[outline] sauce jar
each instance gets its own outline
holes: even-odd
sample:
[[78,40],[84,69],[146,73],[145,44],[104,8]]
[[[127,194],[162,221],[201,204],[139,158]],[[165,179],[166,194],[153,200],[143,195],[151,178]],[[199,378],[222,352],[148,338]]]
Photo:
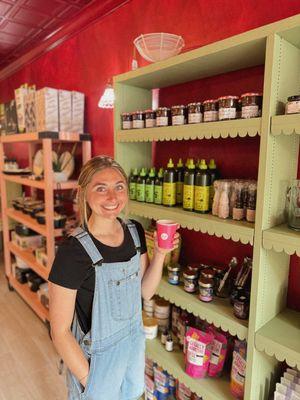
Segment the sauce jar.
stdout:
[[202,106],[200,102],[195,102],[197,103],[189,103],[187,107],[188,109],[188,123],[190,124],[197,123],[201,123],[203,118]]
[[285,114],[289,114],[300,113],[300,95],[294,95],[289,97],[288,96],[285,110]]
[[180,268],[179,264],[170,264],[167,266],[168,272],[168,282],[173,285],[179,285],[180,281]]
[[261,116],[262,100],[262,95],[259,93],[245,93],[241,95],[242,109],[241,118],[247,119],[250,118],[255,118]]
[[154,110],[148,109],[150,110],[145,110],[145,127],[147,128],[151,128],[156,126],[156,114]]
[[204,109],[203,118],[204,122],[210,122],[217,121],[218,119],[218,100],[212,99],[208,99],[203,102],[203,111]]
[[201,276],[199,280],[199,299],[204,302],[209,302],[213,300],[213,296],[214,280],[211,278],[207,278],[203,276],[203,273],[201,273]]
[[170,109],[166,107],[158,107],[156,111],[156,125],[157,127],[168,126],[170,121]]
[[234,314],[237,318],[242,319],[248,319],[249,313],[249,299],[244,295],[242,295],[240,296],[234,300]]
[[172,123],[172,125],[184,125],[186,122],[186,107],[183,105],[177,105],[171,107]]
[[122,129],[124,130],[128,129],[132,129],[132,113],[125,113],[125,112],[121,114]]
[[229,120],[234,119],[236,118],[236,114],[238,102],[239,97],[235,96],[223,96],[218,99],[219,109],[219,120]]
[[192,293],[196,292],[197,288],[197,280],[198,276],[197,273],[194,272],[187,268],[186,268],[183,273],[184,290],[187,292]]
[[145,127],[145,124],[144,115],[143,111],[137,111],[133,113],[132,114],[132,120],[133,120],[132,124],[132,128],[135,129],[140,129]]

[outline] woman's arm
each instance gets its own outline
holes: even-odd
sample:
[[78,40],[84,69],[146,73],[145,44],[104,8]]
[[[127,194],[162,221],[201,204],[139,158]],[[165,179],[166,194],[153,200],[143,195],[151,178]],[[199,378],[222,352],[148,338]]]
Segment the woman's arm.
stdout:
[[53,343],[62,359],[73,374],[80,382],[84,387],[86,384],[87,378],[89,371],[89,364],[84,355],[80,347],[70,329],[74,313],[77,290],[69,289],[49,282],[49,296],[51,335]]

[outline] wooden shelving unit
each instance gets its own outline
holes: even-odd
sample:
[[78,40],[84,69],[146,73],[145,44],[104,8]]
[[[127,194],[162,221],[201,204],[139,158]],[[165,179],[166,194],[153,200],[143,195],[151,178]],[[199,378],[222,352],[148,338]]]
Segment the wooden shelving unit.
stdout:
[[[297,334],[300,342],[299,313],[286,310],[286,292],[289,270],[290,254],[299,254],[300,234],[287,229],[284,225],[285,194],[290,181],[296,178],[298,161],[300,130],[300,115],[279,115],[288,96],[294,95],[300,83],[300,14],[286,19],[179,55],[115,77],[114,86],[116,95],[115,114],[115,157],[129,174],[131,168],[152,166],[154,142],[182,140],[260,135],[260,149],[256,221],[255,225],[222,221],[211,216],[200,216],[177,209],[172,209],[135,202],[130,203],[131,214],[144,218],[145,224],[149,219],[168,218],[177,220],[183,227],[244,243],[253,243],[253,269],[249,327],[231,321],[222,304],[215,303],[213,307],[194,304],[194,297],[185,297],[179,288],[171,288],[163,281],[157,291],[160,295],[207,320],[232,329],[243,337],[247,337],[248,345],[245,400],[266,400],[273,389],[270,384],[280,361],[285,358],[290,365],[299,365],[300,346],[294,340]],[[258,65],[264,65],[263,109],[261,118],[242,121],[202,123],[191,126],[157,128],[121,131],[120,113],[152,108],[152,89],[165,87]],[[231,399],[228,382],[219,379],[194,381],[184,374],[182,355],[166,353],[156,341],[147,343],[147,355],[206,399]]]

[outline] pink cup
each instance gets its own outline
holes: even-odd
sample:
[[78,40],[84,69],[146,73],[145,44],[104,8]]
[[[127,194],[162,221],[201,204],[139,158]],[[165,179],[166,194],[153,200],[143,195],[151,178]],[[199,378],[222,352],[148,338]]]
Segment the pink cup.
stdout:
[[173,242],[174,236],[178,227],[178,223],[175,222],[171,220],[158,220],[156,223],[157,231],[158,247],[166,249],[170,249],[173,248]]

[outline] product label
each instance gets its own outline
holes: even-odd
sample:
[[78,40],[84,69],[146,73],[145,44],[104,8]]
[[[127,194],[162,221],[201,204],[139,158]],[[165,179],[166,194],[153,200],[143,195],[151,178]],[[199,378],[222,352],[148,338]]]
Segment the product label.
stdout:
[[133,128],[144,128],[144,120],[134,120],[133,123]]
[[259,116],[259,109],[258,105],[254,105],[250,106],[243,106],[242,109],[242,115],[241,113],[242,118],[254,118]]
[[154,370],[154,376],[155,384],[158,389],[159,386],[160,390],[158,390],[164,392],[165,389],[168,389],[168,374],[163,371],[163,370],[156,368]]
[[183,198],[183,183],[181,182],[176,182],[176,203],[178,204],[182,204]]
[[215,364],[213,365],[218,365],[219,360],[222,348],[222,343],[219,341],[215,339],[213,342],[212,349],[211,357],[210,359],[210,363]]
[[233,361],[231,374],[232,380],[238,383],[242,386],[244,385],[245,377],[246,366],[246,362],[241,356],[238,352],[234,351],[233,354]]
[[212,300],[213,296],[213,288],[204,288],[200,287],[199,290],[199,296],[200,300],[208,302]]
[[158,186],[158,185],[154,187],[154,203],[157,204],[162,204],[163,187],[164,186]]
[[179,115],[177,116],[172,116],[172,125],[183,125],[185,123],[185,119],[184,115]]
[[143,183],[139,184],[136,184],[136,200],[139,201],[144,202],[145,200],[145,184]]
[[202,122],[202,113],[190,113],[192,114],[188,114],[188,123],[198,123]]
[[295,113],[300,113],[300,101],[292,101],[294,102],[287,103],[286,106],[286,114]]
[[148,184],[147,186],[146,184],[145,193],[145,201],[148,203],[153,203],[154,201],[154,185],[152,184]]
[[218,111],[205,111],[204,114],[204,122],[210,122],[217,121],[218,119]]
[[219,120],[230,119],[235,119],[236,117],[236,108],[220,108],[219,111]]
[[122,128],[125,129],[132,129],[132,121],[123,121],[122,124]]
[[156,125],[156,120],[154,119],[146,119],[145,122],[146,129],[147,128],[155,127]]
[[190,389],[186,387],[183,383],[179,382],[178,385],[178,400],[190,400],[192,393]]
[[176,183],[172,183],[164,182],[163,185],[163,205],[172,206],[176,204]]
[[185,326],[181,320],[179,318],[178,325],[178,339],[180,344],[182,345],[184,344],[185,330]]
[[205,354],[206,346],[205,344],[199,341],[192,338],[192,337],[189,336],[186,338],[187,342],[187,361],[192,364],[198,366],[202,366],[204,362],[204,358]]
[[195,186],[195,203],[194,207],[195,211],[200,211],[205,212],[209,210],[210,192],[210,187],[208,186]]
[[156,120],[156,126],[168,126],[168,117],[157,117]]
[[137,183],[133,182],[129,184],[129,197],[131,200],[135,200],[136,198],[136,184]]
[[183,188],[183,207],[184,209],[193,210],[194,206],[194,185],[184,185]]

